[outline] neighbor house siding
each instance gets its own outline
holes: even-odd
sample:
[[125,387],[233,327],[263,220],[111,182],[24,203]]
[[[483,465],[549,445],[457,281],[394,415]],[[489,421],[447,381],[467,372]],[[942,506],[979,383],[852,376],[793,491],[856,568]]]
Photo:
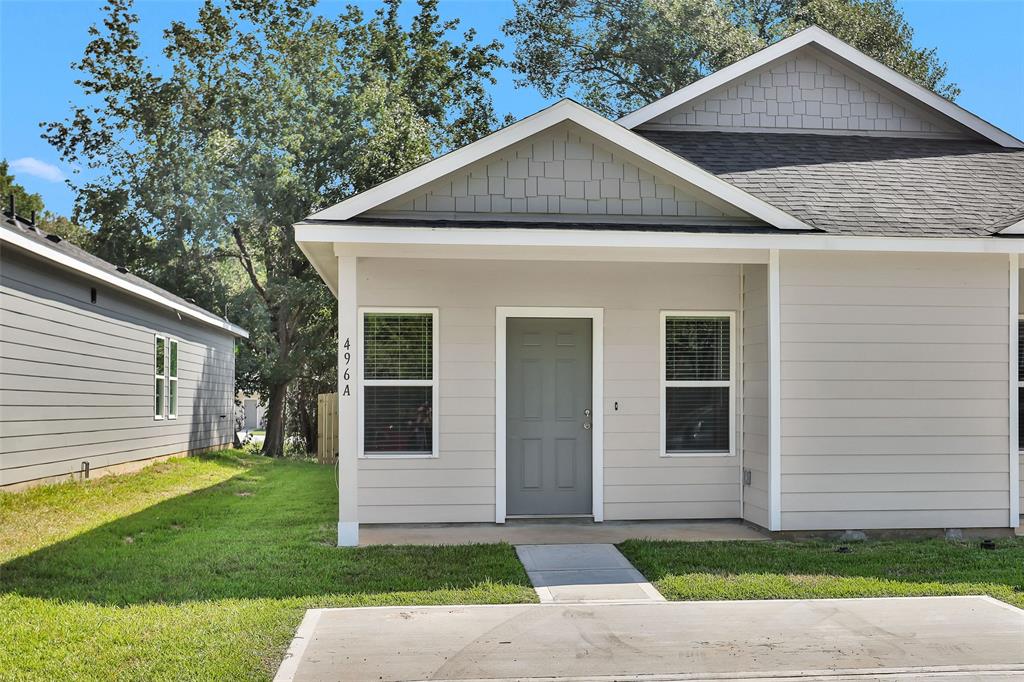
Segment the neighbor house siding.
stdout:
[[1008,504],[1008,273],[1006,255],[785,252],[780,261],[781,309],[782,529],[1004,527]]
[[739,513],[739,457],[659,457],[659,343],[661,310],[737,310],[739,305],[739,265],[726,264],[655,264],[441,260],[360,259],[358,300],[361,306],[439,307],[440,455],[432,459],[360,459],[359,464],[359,518],[362,523],[401,522],[493,521],[495,509],[495,309],[499,306],[599,307],[604,309],[604,511],[606,519],[733,518]]
[[743,294],[742,365],[740,369],[743,396],[742,421],[743,467],[751,471],[751,484],[743,487],[743,518],[762,527],[769,526],[769,503],[768,402],[769,337],[768,314],[768,282],[767,265],[744,265],[743,270]]
[[[232,337],[183,320],[176,315],[136,301],[105,286],[23,256],[6,247],[0,281],[0,486],[77,473],[85,460],[94,469],[232,443],[233,430],[234,356]],[[179,340],[178,419],[154,420],[154,333]],[[90,288],[97,288],[97,303],[90,303]]]

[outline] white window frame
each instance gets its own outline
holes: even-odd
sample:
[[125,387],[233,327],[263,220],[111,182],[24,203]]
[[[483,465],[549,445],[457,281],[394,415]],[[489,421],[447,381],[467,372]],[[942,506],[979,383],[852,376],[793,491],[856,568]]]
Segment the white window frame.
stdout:
[[[664,310],[660,312],[659,330],[659,452],[661,457],[674,458],[697,457],[734,457],[737,453],[736,420],[736,311],[686,311]],[[667,412],[666,403],[667,389],[672,387],[728,387],[729,391],[728,403],[729,409],[729,452],[666,451],[666,428]],[[729,318],[729,381],[666,381],[666,362],[667,318],[711,318],[716,317]]]
[[[166,395],[167,389],[168,359],[168,351],[169,345],[167,336],[159,334],[154,334],[153,341],[153,365],[154,379],[152,395],[154,402],[153,406],[154,420],[164,420],[167,407]],[[163,373],[157,373],[157,356],[160,340],[163,340]],[[160,392],[159,400],[157,393],[160,379],[164,382]]]
[[[167,337],[165,343],[165,382],[166,390],[165,403],[167,411],[167,418],[175,421],[178,417],[178,404],[180,401],[178,376],[178,372],[180,368],[176,367],[174,375],[170,375],[172,366],[171,361],[172,354],[171,349],[173,347],[178,355],[175,359],[175,365],[180,364],[180,341]],[[172,383],[174,386],[174,405],[171,404],[171,397],[172,393],[171,389]]]
[[[358,307],[358,340],[360,353],[365,353],[365,318],[367,314],[432,314],[432,380],[370,380],[365,378],[366,364],[361,354],[358,362],[359,370],[357,378],[357,423],[358,457],[362,459],[435,459],[439,457],[439,403],[440,399],[439,386],[439,350],[440,346],[439,325],[439,308],[433,307]],[[389,453],[366,453],[364,443],[365,386],[432,386],[432,451],[428,453],[399,452]]]
[[[1017,377],[1016,385],[1018,389],[1024,388],[1024,380],[1021,379],[1019,358],[1014,357],[1012,371],[1016,373]],[[1024,321],[1024,314],[1017,314],[1018,326],[1015,331],[1018,335],[1017,342],[1018,346],[1022,340],[1019,334],[1019,322]],[[1017,447],[1018,454],[1024,454],[1024,442],[1018,442]],[[1017,348],[1012,348],[1011,350],[1016,357],[1017,352]],[[1018,420],[1020,406],[1018,404]],[[1016,424],[1010,424],[1015,428],[1016,428]]]

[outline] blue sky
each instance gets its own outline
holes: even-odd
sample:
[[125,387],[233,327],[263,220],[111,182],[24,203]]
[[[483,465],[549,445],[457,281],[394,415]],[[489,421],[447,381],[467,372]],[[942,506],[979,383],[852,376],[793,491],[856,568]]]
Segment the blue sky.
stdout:
[[[40,193],[49,209],[69,214],[74,196],[61,179],[72,172],[40,136],[39,122],[64,119],[79,94],[69,63],[79,58],[88,39],[87,27],[101,18],[102,0],[0,0],[0,157],[19,162],[15,174],[29,191]],[[1024,138],[1024,0],[903,0],[902,7],[915,32],[916,45],[938,47],[940,57],[950,64],[950,78],[962,87],[959,104],[1016,136]],[[505,42],[500,30],[501,23],[512,14],[512,0],[441,0],[442,15],[461,18],[464,26],[476,27],[483,41],[495,37]],[[136,8],[141,18],[142,43],[147,52],[158,55],[162,44],[161,31],[174,18],[192,19],[200,3],[189,0],[140,0]],[[498,112],[523,117],[542,107],[546,102],[535,90],[514,88],[512,73],[500,72],[493,93]],[[322,0],[321,11],[333,14],[342,10],[343,2]],[[378,3],[366,1],[354,3],[372,10]],[[506,46],[507,56],[511,56],[511,44]]]

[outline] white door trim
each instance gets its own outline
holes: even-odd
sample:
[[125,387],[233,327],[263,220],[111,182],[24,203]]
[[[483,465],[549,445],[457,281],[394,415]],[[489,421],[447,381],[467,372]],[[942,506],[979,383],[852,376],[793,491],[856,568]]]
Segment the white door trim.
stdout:
[[506,404],[507,379],[506,374],[507,351],[506,346],[507,318],[580,318],[592,320],[592,490],[593,518],[595,522],[603,521],[603,347],[603,308],[563,307],[515,307],[497,306],[496,311],[495,361],[496,377],[495,411],[495,523],[504,523],[506,519],[506,429],[507,425]]

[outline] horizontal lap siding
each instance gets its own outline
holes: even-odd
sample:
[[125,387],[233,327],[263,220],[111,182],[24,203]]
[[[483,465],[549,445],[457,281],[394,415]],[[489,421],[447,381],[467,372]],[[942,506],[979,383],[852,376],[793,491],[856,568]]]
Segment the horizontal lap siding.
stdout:
[[768,310],[767,265],[744,265],[743,270],[743,362],[740,370],[743,383],[743,467],[751,471],[751,484],[743,488],[743,518],[762,527],[768,527],[769,523],[768,382]]
[[[75,275],[41,265],[8,249],[4,253],[0,284],[0,486],[77,472],[85,460],[94,468],[230,444],[233,432],[234,354],[232,337],[187,321]],[[155,332],[179,340],[178,419],[161,421],[153,419],[153,340]],[[90,288],[97,288],[98,302],[90,303]]]
[[658,351],[660,309],[737,310],[739,298],[738,265],[646,265],[595,263],[553,263],[392,260],[367,259],[359,261],[360,306],[438,307],[440,311],[440,456],[434,459],[361,459],[359,487],[360,519],[362,523],[488,521],[494,520],[495,307],[502,306],[604,307],[605,515],[605,519],[732,518],[738,514],[738,458],[661,458],[658,453],[659,414]]
[[1008,496],[1008,387],[1007,268],[1005,256],[938,254],[846,254],[786,252],[781,261],[782,528],[788,530],[867,528],[971,527],[1005,525]]

